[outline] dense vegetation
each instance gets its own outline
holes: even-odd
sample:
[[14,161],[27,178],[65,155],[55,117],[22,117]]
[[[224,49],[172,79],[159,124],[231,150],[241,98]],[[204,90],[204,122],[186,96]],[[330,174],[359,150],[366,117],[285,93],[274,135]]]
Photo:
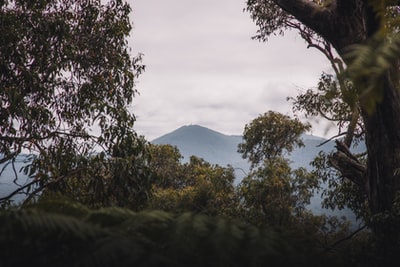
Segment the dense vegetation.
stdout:
[[[289,28],[298,30],[309,46],[318,48],[331,62],[336,75],[323,74],[317,88],[292,99],[294,110],[310,116],[319,116],[337,122],[340,131],[337,141],[337,152],[331,155],[318,155],[313,164],[315,170],[291,169],[286,156],[297,146],[302,146],[301,135],[311,126],[270,110],[244,126],[244,141],[237,149],[251,164],[251,171],[238,186],[234,185],[233,168],[214,165],[194,156],[186,163],[182,163],[179,151],[173,146],[150,144],[133,130],[135,118],[128,108],[136,94],[135,79],[144,69],[139,56],[131,59],[126,39],[131,29],[129,18],[130,6],[122,1],[47,0],[29,1],[0,1],[0,135],[0,164],[13,166],[19,154],[27,152],[30,156],[24,171],[30,180],[11,194],[1,199],[0,224],[1,266],[13,266],[25,264],[61,266],[129,266],[136,264],[147,266],[303,266],[339,265],[372,266],[393,263],[398,257],[400,248],[399,225],[400,208],[398,196],[400,171],[398,107],[400,95],[398,91],[398,10],[396,1],[305,1],[248,0],[247,9],[260,28],[258,38],[265,41],[271,33]],[[328,181],[331,187],[324,205],[331,207],[349,207],[367,224],[351,233],[348,224],[336,218],[312,215],[305,207],[321,181]],[[367,154],[353,155],[349,150],[354,143],[366,141]],[[27,197],[23,204],[15,206],[9,201],[15,193],[24,193]],[[334,27],[341,29],[340,34],[331,35]],[[332,52],[333,47],[342,58],[336,58]],[[13,178],[18,182],[18,171]]]

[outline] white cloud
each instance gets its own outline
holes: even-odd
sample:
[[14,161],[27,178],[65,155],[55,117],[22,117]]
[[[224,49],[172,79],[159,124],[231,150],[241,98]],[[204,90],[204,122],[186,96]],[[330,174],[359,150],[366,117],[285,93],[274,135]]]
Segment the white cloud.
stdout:
[[257,30],[248,13],[242,13],[246,2],[239,0],[131,0],[133,11],[132,20],[135,26],[130,43],[135,53],[143,52],[146,71],[139,79],[137,85],[140,94],[135,101],[133,110],[137,117],[136,130],[151,140],[185,124],[199,124],[227,134],[242,134],[244,125],[260,114],[269,110],[274,110],[287,114],[291,114],[291,106],[286,100],[287,96],[296,94],[298,88],[306,88],[317,83],[321,71],[328,69],[328,62],[315,50],[307,49],[302,39],[289,32],[286,37],[273,37],[265,44],[251,39]]

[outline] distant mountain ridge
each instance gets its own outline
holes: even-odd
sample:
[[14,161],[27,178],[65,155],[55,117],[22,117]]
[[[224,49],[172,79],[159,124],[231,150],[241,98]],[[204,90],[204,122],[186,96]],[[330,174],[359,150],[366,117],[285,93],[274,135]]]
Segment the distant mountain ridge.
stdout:
[[[184,158],[183,161],[188,161],[190,156],[194,155],[202,158],[212,164],[217,164],[221,166],[231,165],[235,170],[236,179],[235,183],[238,184],[241,180],[249,171],[250,164],[244,159],[241,156],[237,151],[238,144],[243,140],[242,136],[236,135],[226,135],[199,125],[183,126],[171,132],[153,140],[151,143],[156,144],[169,144],[177,147]],[[291,161],[292,168],[304,167],[308,169],[312,168],[308,165],[321,150],[328,152],[334,150],[334,141],[327,142],[322,146],[320,146],[326,139],[310,135],[304,135],[302,136],[305,147],[295,149],[288,157]],[[0,197],[4,197],[16,189],[17,185],[13,183],[14,175],[13,167],[0,164],[0,168],[4,168],[3,173],[0,177]],[[311,199],[310,209],[316,214],[327,213],[325,214],[344,215],[349,218],[353,215],[347,211],[341,212],[325,210],[321,208],[321,198],[318,194]],[[25,165],[26,155],[20,155],[16,163],[16,167],[17,173]],[[24,185],[27,177],[21,173],[20,172],[18,182]],[[26,197],[17,194],[13,199],[18,202]]]
[[232,135],[225,135],[216,131],[197,125],[190,125],[188,126],[183,126],[175,130],[152,141],[155,144],[168,144],[177,146],[185,160],[183,161],[189,161],[190,156],[194,155],[202,158],[214,164],[225,165],[243,161],[240,154],[237,151],[237,146],[242,140],[242,136]]
[[[217,164],[223,166],[230,165],[238,169],[242,169],[246,172],[248,172],[250,165],[237,151],[239,143],[243,142],[243,137],[239,135],[226,135],[199,125],[187,125],[179,128],[150,142],[156,144],[169,144],[177,147],[186,161],[193,155],[200,157],[213,164]],[[331,151],[335,148],[333,142],[328,142],[319,148],[319,146],[327,139],[305,134],[302,137],[305,147],[295,149],[288,157],[292,163],[292,167],[303,167],[308,168],[310,163],[320,150]],[[237,174],[241,179],[244,172],[238,172]]]
[[[221,166],[231,165],[235,170],[236,179],[235,183],[238,184],[246,175],[249,171],[250,164],[244,159],[241,156],[237,151],[238,144],[243,140],[242,136],[234,135],[226,135],[199,125],[187,125],[179,128],[150,142],[156,144],[169,144],[177,147],[183,156],[183,161],[187,162],[192,155],[197,156],[213,164],[217,164]],[[300,148],[296,148],[288,157],[291,162],[291,168],[297,168],[302,167],[311,170],[310,162],[317,156],[320,151],[329,152],[334,151],[334,142],[323,138],[305,134],[301,135],[305,146]],[[317,193],[311,200],[309,207],[314,214],[320,214],[324,213],[330,215],[345,216],[355,221],[355,215],[349,210],[337,211],[328,210],[321,207],[322,198]]]

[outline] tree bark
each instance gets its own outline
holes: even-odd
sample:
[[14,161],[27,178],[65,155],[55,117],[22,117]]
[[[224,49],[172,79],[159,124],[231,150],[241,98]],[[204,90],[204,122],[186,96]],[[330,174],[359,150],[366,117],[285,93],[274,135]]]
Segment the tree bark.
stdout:
[[[365,127],[366,144],[368,157],[367,166],[365,173],[364,183],[360,182],[360,168],[357,169],[357,175],[353,177],[356,184],[362,186],[368,197],[371,213],[375,215],[392,214],[393,204],[397,193],[400,189],[400,176],[397,170],[400,166],[400,93],[391,75],[388,71],[382,79],[383,100],[376,105],[375,112],[369,113],[361,108],[361,114]],[[368,0],[337,0],[328,8],[320,8],[308,0],[272,0],[279,6],[304,24],[318,33],[335,48],[345,61],[344,55],[355,44],[363,44],[378,31],[381,25],[379,18],[370,5]],[[398,229],[394,232],[390,227],[376,225],[376,231],[392,239],[399,239]],[[340,159],[345,159],[346,154],[339,150],[336,163],[340,165]],[[355,172],[348,172],[338,169],[348,175]],[[344,62],[348,65],[352,62]],[[328,19],[323,18],[325,15]]]
[[368,154],[367,172],[367,176],[369,184],[368,196],[372,213],[376,214],[388,211],[391,211],[396,192],[400,190],[400,177],[396,169],[400,167],[400,92],[393,84],[389,72],[384,78],[383,92],[384,96],[382,102],[377,104],[376,111],[371,114],[363,111],[363,116],[366,132],[366,142]]

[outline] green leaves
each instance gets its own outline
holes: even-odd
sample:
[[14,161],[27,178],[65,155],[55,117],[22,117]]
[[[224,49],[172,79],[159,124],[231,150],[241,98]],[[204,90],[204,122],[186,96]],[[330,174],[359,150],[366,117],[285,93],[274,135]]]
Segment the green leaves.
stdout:
[[[1,4],[0,15],[0,31],[2,35],[0,42],[0,127],[1,131],[0,144],[0,160],[5,161],[17,156],[21,151],[38,155],[32,166],[31,177],[47,177],[46,180],[37,182],[43,185],[57,181],[62,177],[71,177],[66,172],[88,173],[88,163],[94,152],[104,151],[107,155],[111,155],[114,148],[127,140],[138,138],[133,129],[135,117],[128,108],[137,92],[134,87],[135,79],[144,69],[140,62],[141,56],[134,58],[130,55],[126,38],[132,28],[129,18],[130,8],[128,4],[118,0],[102,4],[102,1],[44,0],[46,1],[8,1]],[[78,158],[88,158],[84,162]]]
[[317,256],[318,250],[313,247],[310,239],[295,233],[287,234],[265,229],[260,229],[236,220],[185,213],[177,215],[158,211],[147,211],[136,213],[125,209],[111,208],[91,210],[69,201],[58,201],[54,202],[43,202],[22,211],[0,211],[0,244],[2,248],[0,260],[0,266],[20,266],[28,264],[37,265],[68,266],[258,266],[265,264],[272,266],[295,266],[317,265],[321,258]]
[[243,137],[245,141],[239,145],[238,152],[243,154],[243,158],[248,158],[253,168],[264,162],[262,161],[283,156],[285,152],[289,153],[293,150],[295,146],[302,146],[303,144],[300,138],[302,133],[310,129],[310,125],[301,123],[298,119],[292,119],[288,116],[276,112],[270,111],[255,119],[250,123],[245,126]]
[[244,207],[245,216],[250,221],[258,225],[288,226],[293,225],[296,220],[296,216],[301,216],[305,209],[305,205],[309,203],[312,190],[318,187],[318,183],[317,178],[303,169],[293,170],[290,168],[288,160],[284,158],[293,150],[295,146],[302,146],[301,134],[310,128],[310,125],[301,123],[298,119],[294,119],[276,112],[270,111],[255,119],[250,123],[246,125],[243,136],[244,142],[240,144],[238,151],[242,153],[244,158],[248,158],[251,164],[251,171],[248,176],[243,179],[239,186],[239,196]]
[[[398,71],[396,68],[398,65],[398,59],[400,56],[400,35],[396,32],[383,37],[379,34],[375,35],[366,45],[355,45],[346,55],[347,62],[352,62],[347,69],[346,73],[354,83],[356,88],[361,107],[371,114],[375,111],[375,106],[383,100],[383,91],[385,86],[388,86],[388,81],[385,80],[386,73],[390,73],[394,81],[398,81]],[[394,86],[398,87],[398,82]]]
[[192,156],[189,162],[183,164],[179,161],[182,157],[177,148],[169,145],[150,145],[150,149],[152,154],[151,167],[157,177],[153,186],[153,194],[150,199],[149,203],[149,207],[153,209],[160,209],[173,212],[184,212],[188,211],[201,213],[209,215],[233,215],[237,203],[236,202],[234,186],[234,176],[233,169],[229,167],[223,167],[211,164],[202,159]]

